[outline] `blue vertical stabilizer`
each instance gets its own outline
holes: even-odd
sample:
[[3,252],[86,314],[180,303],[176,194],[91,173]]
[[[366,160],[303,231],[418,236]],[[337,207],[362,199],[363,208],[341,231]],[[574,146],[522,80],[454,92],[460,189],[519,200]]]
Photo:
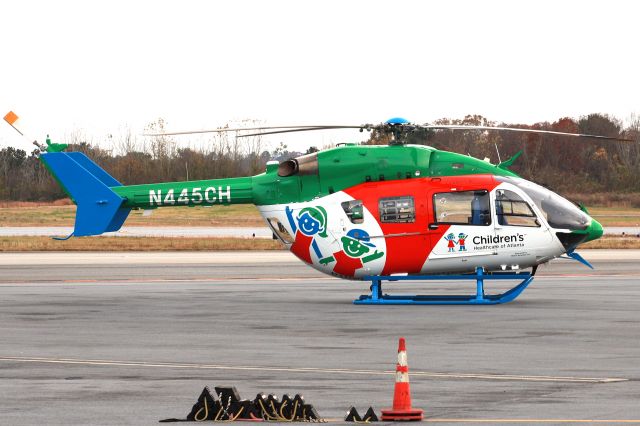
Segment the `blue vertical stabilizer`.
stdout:
[[80,152],[69,152],[65,154],[72,158],[76,162],[104,184],[109,187],[122,186],[122,184],[114,178],[101,168],[84,154]]
[[82,236],[99,235],[105,232],[117,231],[125,221],[131,209],[122,206],[125,200],[109,188],[122,185],[86,156],[79,152],[54,152],[40,154],[41,159],[72,198],[77,205],[76,219],[73,236]]

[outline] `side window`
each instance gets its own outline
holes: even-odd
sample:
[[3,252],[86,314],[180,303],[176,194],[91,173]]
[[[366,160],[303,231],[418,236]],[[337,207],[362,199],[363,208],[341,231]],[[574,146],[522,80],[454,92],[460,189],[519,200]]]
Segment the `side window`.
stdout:
[[290,244],[294,242],[294,239],[291,235],[279,220],[275,216],[267,219],[268,222],[271,228],[274,233],[282,242],[286,244]]
[[352,223],[359,224],[363,223],[364,219],[364,214],[363,205],[361,200],[351,200],[340,203],[345,213]]
[[436,223],[457,224],[466,225],[487,226],[491,224],[490,204],[488,191],[484,190],[466,191],[439,193],[434,194],[433,199]]
[[513,191],[498,189],[496,192],[496,213],[499,225],[516,226],[539,227],[540,223],[528,203]]
[[415,222],[415,211],[414,200],[412,196],[403,196],[401,197],[397,197],[381,198],[379,201],[379,211],[381,223],[411,223]]

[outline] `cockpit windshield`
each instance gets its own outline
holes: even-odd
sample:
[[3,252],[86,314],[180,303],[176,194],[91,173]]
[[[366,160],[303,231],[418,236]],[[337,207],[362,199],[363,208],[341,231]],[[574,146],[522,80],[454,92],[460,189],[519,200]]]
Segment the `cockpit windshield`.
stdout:
[[589,216],[582,211],[575,205],[566,199],[551,191],[541,186],[523,179],[508,177],[496,177],[497,180],[510,183],[522,189],[533,201],[543,213],[548,224],[553,228],[560,229],[581,230],[585,230],[588,226],[591,220]]

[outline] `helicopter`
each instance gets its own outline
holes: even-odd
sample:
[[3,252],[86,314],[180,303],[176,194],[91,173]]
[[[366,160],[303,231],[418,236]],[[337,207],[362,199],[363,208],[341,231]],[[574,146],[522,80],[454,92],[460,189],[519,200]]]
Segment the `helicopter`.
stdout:
[[[540,130],[483,126],[413,124],[405,119],[397,117],[375,125],[334,126],[330,125],[260,127],[240,129],[219,129],[208,131],[161,133],[167,135],[245,130],[247,136],[331,129],[375,130],[391,137],[389,145],[346,144],[285,160],[267,162],[265,172],[254,176],[124,186],[81,152],[65,152],[67,145],[53,143],[47,138],[47,145],[41,145],[40,159],[77,206],[74,230],[70,237],[90,236],[119,230],[132,209],[150,209],[179,206],[254,204],[277,239],[304,263],[326,274],[347,280],[371,280],[371,293],[353,301],[358,304],[498,304],[513,301],[531,282],[539,266],[564,255],[592,267],[576,250],[581,244],[600,238],[604,232],[601,224],[580,207],[547,188],[522,178],[509,168],[520,154],[498,164],[457,153],[405,143],[406,135],[425,130],[470,130],[546,133],[570,137],[630,141],[622,138]],[[475,280],[476,292],[471,295],[389,295],[382,292],[383,280]],[[519,284],[503,294],[485,295],[484,281],[493,279],[519,280]]]

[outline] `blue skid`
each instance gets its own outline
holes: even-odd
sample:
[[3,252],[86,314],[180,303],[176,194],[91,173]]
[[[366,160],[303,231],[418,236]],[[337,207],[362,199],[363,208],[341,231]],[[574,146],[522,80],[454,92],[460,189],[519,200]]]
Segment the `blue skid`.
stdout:
[[[503,272],[485,273],[482,268],[477,268],[475,274],[459,275],[424,275],[402,276],[364,276],[365,280],[371,280],[371,295],[363,295],[352,303],[356,304],[377,305],[491,305],[511,302],[519,296],[533,280],[533,274],[528,272],[516,273]],[[476,280],[476,295],[392,295],[382,294],[382,281],[403,281],[406,280],[416,281],[427,280]],[[521,280],[520,284],[501,294],[487,296],[484,292],[484,280]]]

